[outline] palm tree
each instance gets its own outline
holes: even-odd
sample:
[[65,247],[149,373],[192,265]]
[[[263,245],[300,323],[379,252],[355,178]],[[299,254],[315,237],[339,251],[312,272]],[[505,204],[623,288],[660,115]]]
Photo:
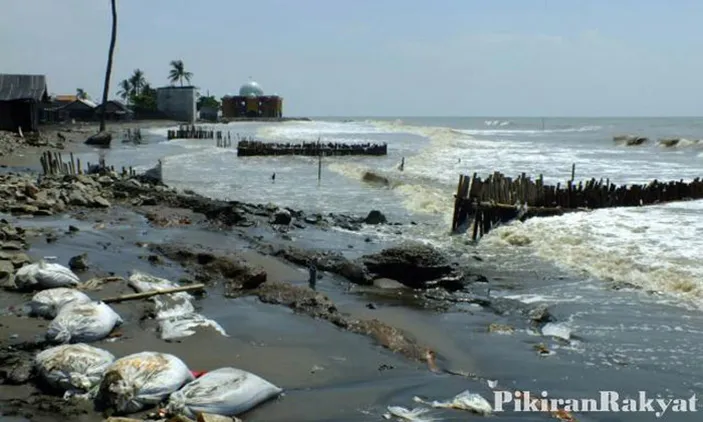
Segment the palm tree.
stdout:
[[112,25],[111,36],[107,65],[105,77],[102,100],[103,107],[101,108],[100,119],[100,132],[105,132],[105,126],[106,116],[105,113],[106,109],[105,104],[107,103],[108,99],[110,80],[112,69],[113,55],[116,42],[117,30],[117,21],[116,0],[111,0]]
[[129,79],[129,83],[131,84],[132,88],[132,92],[134,95],[138,95],[141,93],[143,88],[146,83],[146,79],[145,79],[143,71],[139,69],[135,69]]
[[193,74],[185,70],[183,60],[174,60],[170,62],[171,69],[169,73],[169,79],[172,84],[179,81],[182,88],[183,82],[184,78],[189,84]]
[[133,87],[128,78],[120,82],[119,87],[118,95],[123,101],[127,102],[132,94],[133,92]]
[[89,98],[88,94],[81,88],[77,88],[76,93],[76,97],[79,99],[85,100]]

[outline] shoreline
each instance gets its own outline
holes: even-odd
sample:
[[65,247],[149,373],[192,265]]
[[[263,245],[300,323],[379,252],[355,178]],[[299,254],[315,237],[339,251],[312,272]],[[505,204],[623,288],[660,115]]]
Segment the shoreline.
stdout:
[[[368,218],[344,215],[322,215],[268,205],[258,205],[214,200],[190,193],[181,194],[163,185],[151,183],[140,176],[123,179],[115,174],[43,177],[36,185],[34,178],[25,174],[0,175],[0,185],[34,193],[24,201],[15,194],[0,200],[0,209],[15,215],[8,217],[19,226],[64,226],[62,231],[37,232],[27,229],[31,235],[26,238],[28,253],[37,259],[49,252],[65,265],[68,261],[61,244],[72,254],[88,253],[88,261],[96,261],[80,279],[109,276],[127,277],[132,269],[147,266],[149,274],[172,279],[176,276],[206,283],[209,294],[228,300],[256,301],[258,307],[289,309],[309,323],[336,330],[337,334],[356,343],[365,338],[371,341],[364,354],[391,353],[394,366],[404,366],[426,374],[441,373],[478,384],[486,381],[469,371],[447,367],[444,356],[423,333],[406,324],[399,328],[368,315],[368,309],[384,309],[384,296],[390,295],[429,310],[445,309],[453,300],[474,304],[498,315],[510,310],[538,326],[553,318],[545,308],[527,306],[517,301],[485,298],[471,289],[483,290],[487,278],[458,265],[432,248],[406,244],[352,260],[340,254],[301,249],[290,244],[288,233],[300,230],[329,230],[338,227],[354,231],[367,222]],[[46,343],[36,340],[47,323],[14,315],[2,317],[0,333],[1,391],[9,397],[22,396],[5,402],[13,415],[32,414],[47,422],[81,414],[81,421],[103,420],[101,415],[85,409],[85,404],[63,402],[60,397],[47,396],[33,386],[29,368],[19,362],[31,362],[33,353],[47,347]],[[114,306],[126,322],[119,337],[97,342],[92,345],[123,353],[142,351],[145,343],[155,350],[175,352],[181,358],[201,368],[210,362],[200,360],[194,355],[197,343],[204,341],[227,349],[229,338],[199,332],[178,342],[179,346],[153,338],[147,301]],[[110,226],[123,226],[125,221],[142,226],[158,238],[158,233],[186,233],[204,242],[187,245],[186,237],[174,242],[140,241],[132,235],[110,234]],[[66,230],[67,222],[77,218],[100,235],[105,257],[96,259],[96,254],[85,240],[78,242],[84,230]],[[305,265],[316,259],[324,284],[342,287],[342,292],[334,293],[321,285],[321,291],[315,292],[306,285]],[[101,291],[87,292],[97,299],[127,293],[131,290],[123,283],[108,283]],[[41,400],[54,404],[61,417],[54,418],[26,396],[38,394]],[[8,292],[3,306],[17,306],[32,295]],[[343,298],[355,289],[361,289],[363,300],[352,307],[345,298],[339,303],[330,297]],[[216,248],[218,241],[225,233],[236,234],[235,247]],[[277,241],[260,241],[260,230],[270,231]],[[69,198],[69,203],[51,202],[52,197]],[[118,256],[120,271],[114,271],[114,260]],[[139,256],[124,252],[135,248]],[[418,271],[427,274],[418,281]],[[275,382],[276,373],[267,376]],[[221,357],[212,361],[225,363]]]

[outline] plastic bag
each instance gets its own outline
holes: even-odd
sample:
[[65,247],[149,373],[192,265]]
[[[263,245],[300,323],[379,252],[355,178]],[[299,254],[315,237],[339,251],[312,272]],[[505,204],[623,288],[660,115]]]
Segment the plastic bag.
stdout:
[[85,344],[73,344],[71,345],[62,345],[47,349],[37,354],[35,358],[35,366],[39,375],[49,386],[66,391],[78,391],[87,392],[99,384],[105,371],[115,359],[112,354],[104,350]]
[[87,342],[96,341],[107,337],[114,328],[123,322],[120,316],[109,306],[102,302],[96,302],[80,303],[72,302],[63,306],[49,325],[46,335],[46,340],[64,343]]
[[118,412],[127,414],[137,412],[149,405],[157,404],[185,384],[194,379],[192,374],[184,362],[175,356],[169,354],[152,352],[142,352],[118,359],[106,371],[100,386],[99,398]]
[[56,263],[48,263],[42,260],[39,262],[27,265],[21,268],[16,272],[14,281],[18,290],[32,290],[45,289],[59,287],[68,287],[80,285],[80,279],[68,268]]
[[194,381],[187,384],[181,389],[170,395],[167,410],[173,414],[184,414],[190,417],[194,417],[199,413],[209,413],[227,416],[234,416],[247,411],[260,404],[280,394],[282,389],[254,374],[236,368],[226,367],[209,372]]
[[41,291],[35,294],[30,302],[28,303],[30,315],[39,316],[49,318],[54,318],[62,307],[67,304],[72,302],[81,303],[86,303],[92,301],[87,295],[75,289],[63,287],[50,289]]
[[[210,327],[222,335],[227,336],[226,331],[215,321],[207,318],[196,312],[191,302],[193,296],[185,292],[179,292],[150,298],[155,303],[156,313],[156,319],[159,323],[159,331],[163,340],[171,340],[185,337],[195,334],[195,329]],[[129,278],[128,284],[139,292],[158,291],[179,287],[179,284],[166,279],[156,277],[136,271]]]
[[429,402],[419,397],[414,397],[413,401],[420,403],[436,408],[443,408],[470,411],[482,415],[489,415],[493,412],[493,408],[489,402],[479,394],[473,393],[468,390],[465,390],[458,394],[450,400],[444,401],[436,401],[436,400]]

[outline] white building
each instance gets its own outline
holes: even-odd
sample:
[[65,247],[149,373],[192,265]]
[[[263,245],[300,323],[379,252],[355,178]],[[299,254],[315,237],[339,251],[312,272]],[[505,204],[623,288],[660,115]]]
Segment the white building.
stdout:
[[169,86],[165,87],[157,88],[157,109],[162,112],[167,116],[172,119],[189,123],[194,123],[196,119],[196,87],[192,86]]

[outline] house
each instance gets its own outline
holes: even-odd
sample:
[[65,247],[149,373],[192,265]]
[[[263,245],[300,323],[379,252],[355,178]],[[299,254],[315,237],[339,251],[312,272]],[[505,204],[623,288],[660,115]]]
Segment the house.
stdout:
[[99,120],[104,106],[105,109],[106,117],[107,120],[130,120],[133,114],[131,110],[123,103],[119,101],[115,100],[110,100],[105,103],[105,105],[101,104],[95,107],[95,118]]
[[70,119],[80,120],[84,121],[91,120],[95,118],[95,111],[98,105],[89,100],[85,99],[81,99],[77,98],[76,100],[62,107],[61,110],[65,112]]
[[55,95],[51,97],[51,102],[56,106],[65,106],[74,102],[78,99],[77,95]]
[[46,77],[41,75],[0,74],[0,130],[17,131],[19,127],[25,132],[38,130],[40,116],[41,104],[48,102],[49,98],[47,90]]

